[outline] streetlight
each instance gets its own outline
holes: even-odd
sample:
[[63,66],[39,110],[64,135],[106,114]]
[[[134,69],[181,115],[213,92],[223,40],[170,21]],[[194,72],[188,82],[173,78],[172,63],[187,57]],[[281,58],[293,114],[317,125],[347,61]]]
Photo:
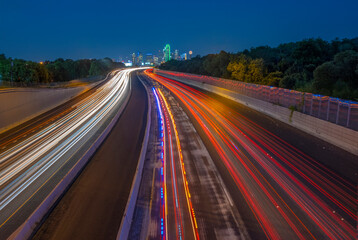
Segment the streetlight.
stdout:
[[189,59],[193,58],[192,57],[193,52],[190,50],[189,53]]

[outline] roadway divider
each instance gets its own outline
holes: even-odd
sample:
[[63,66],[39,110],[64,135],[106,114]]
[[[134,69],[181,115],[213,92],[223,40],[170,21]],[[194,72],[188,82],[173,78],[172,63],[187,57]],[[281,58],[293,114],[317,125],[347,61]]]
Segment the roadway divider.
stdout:
[[117,236],[116,240],[124,240],[128,239],[128,237],[130,230],[133,218],[136,203],[139,191],[142,175],[145,157],[146,155],[149,138],[150,129],[151,125],[151,111],[150,92],[145,84],[140,78],[138,74],[138,78],[139,78],[146,91],[148,100],[148,105],[147,120],[145,134],[142,144],[140,155],[132,185],[130,193],[121,223]]
[[101,145],[107,137],[117,122],[121,115],[127,105],[131,95],[130,82],[126,90],[128,92],[126,97],[114,117],[102,133],[95,141],[82,157],[78,161],[69,171],[56,186],[24,223],[7,239],[12,240],[17,240],[30,239],[34,233],[35,233],[45,217],[46,217],[62,197],[67,191],[89,161],[93,155]]
[[155,74],[165,77],[211,92],[235,101],[274,118],[321,139],[341,148],[355,155],[358,155],[358,131],[340,126],[324,120],[308,115],[277,105],[257,99],[243,95],[233,91],[202,82],[190,80],[166,74],[159,71]]

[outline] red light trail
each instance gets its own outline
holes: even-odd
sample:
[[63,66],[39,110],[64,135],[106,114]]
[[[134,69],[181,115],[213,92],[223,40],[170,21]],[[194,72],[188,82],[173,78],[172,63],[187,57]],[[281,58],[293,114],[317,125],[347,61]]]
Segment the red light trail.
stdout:
[[149,71],[145,71],[147,75],[167,88],[178,98],[198,123],[215,149],[245,200],[267,238],[272,239],[288,239],[286,237],[302,239],[355,239],[356,235],[357,208],[356,191],[356,186],[333,172],[316,160],[301,151],[245,117],[238,112],[201,92],[179,82],[153,74]]

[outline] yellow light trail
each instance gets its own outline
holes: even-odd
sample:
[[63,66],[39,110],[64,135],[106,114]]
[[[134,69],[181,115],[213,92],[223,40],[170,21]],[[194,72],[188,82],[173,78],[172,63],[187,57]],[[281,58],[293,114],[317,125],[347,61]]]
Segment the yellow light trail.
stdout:
[[165,106],[169,114],[171,122],[174,127],[174,131],[178,149],[180,158],[181,173],[183,178],[183,183],[185,192],[186,200],[188,207],[189,212],[193,231],[195,239],[199,239],[198,228],[197,222],[194,209],[192,205],[191,196],[186,175],[185,167],[184,165],[182,151],[176,124],[175,123],[174,117],[171,111],[166,99],[164,95],[160,89],[157,90],[164,101]]

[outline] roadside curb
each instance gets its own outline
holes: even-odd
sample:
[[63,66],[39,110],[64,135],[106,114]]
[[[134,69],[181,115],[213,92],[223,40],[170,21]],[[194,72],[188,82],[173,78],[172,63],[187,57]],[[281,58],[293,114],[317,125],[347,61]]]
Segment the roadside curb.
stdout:
[[135,207],[139,191],[142,175],[145,157],[146,155],[149,138],[150,129],[151,125],[151,112],[150,93],[143,81],[138,77],[141,83],[144,87],[147,93],[148,103],[147,122],[146,127],[145,134],[142,145],[138,164],[137,166],[130,193],[121,223],[116,239],[119,240],[124,240],[128,238],[129,233],[132,223]]
[[122,114],[129,101],[131,95],[130,82],[126,91],[129,91],[124,101],[120,107],[117,113],[108,125],[101,134],[84,154],[55,187],[36,209],[29,217],[8,239],[11,240],[18,240],[29,239],[35,232],[44,218],[52,209],[56,205],[58,200],[62,197],[73,183],[84,168],[93,155],[101,145],[107,137],[115,125]]

